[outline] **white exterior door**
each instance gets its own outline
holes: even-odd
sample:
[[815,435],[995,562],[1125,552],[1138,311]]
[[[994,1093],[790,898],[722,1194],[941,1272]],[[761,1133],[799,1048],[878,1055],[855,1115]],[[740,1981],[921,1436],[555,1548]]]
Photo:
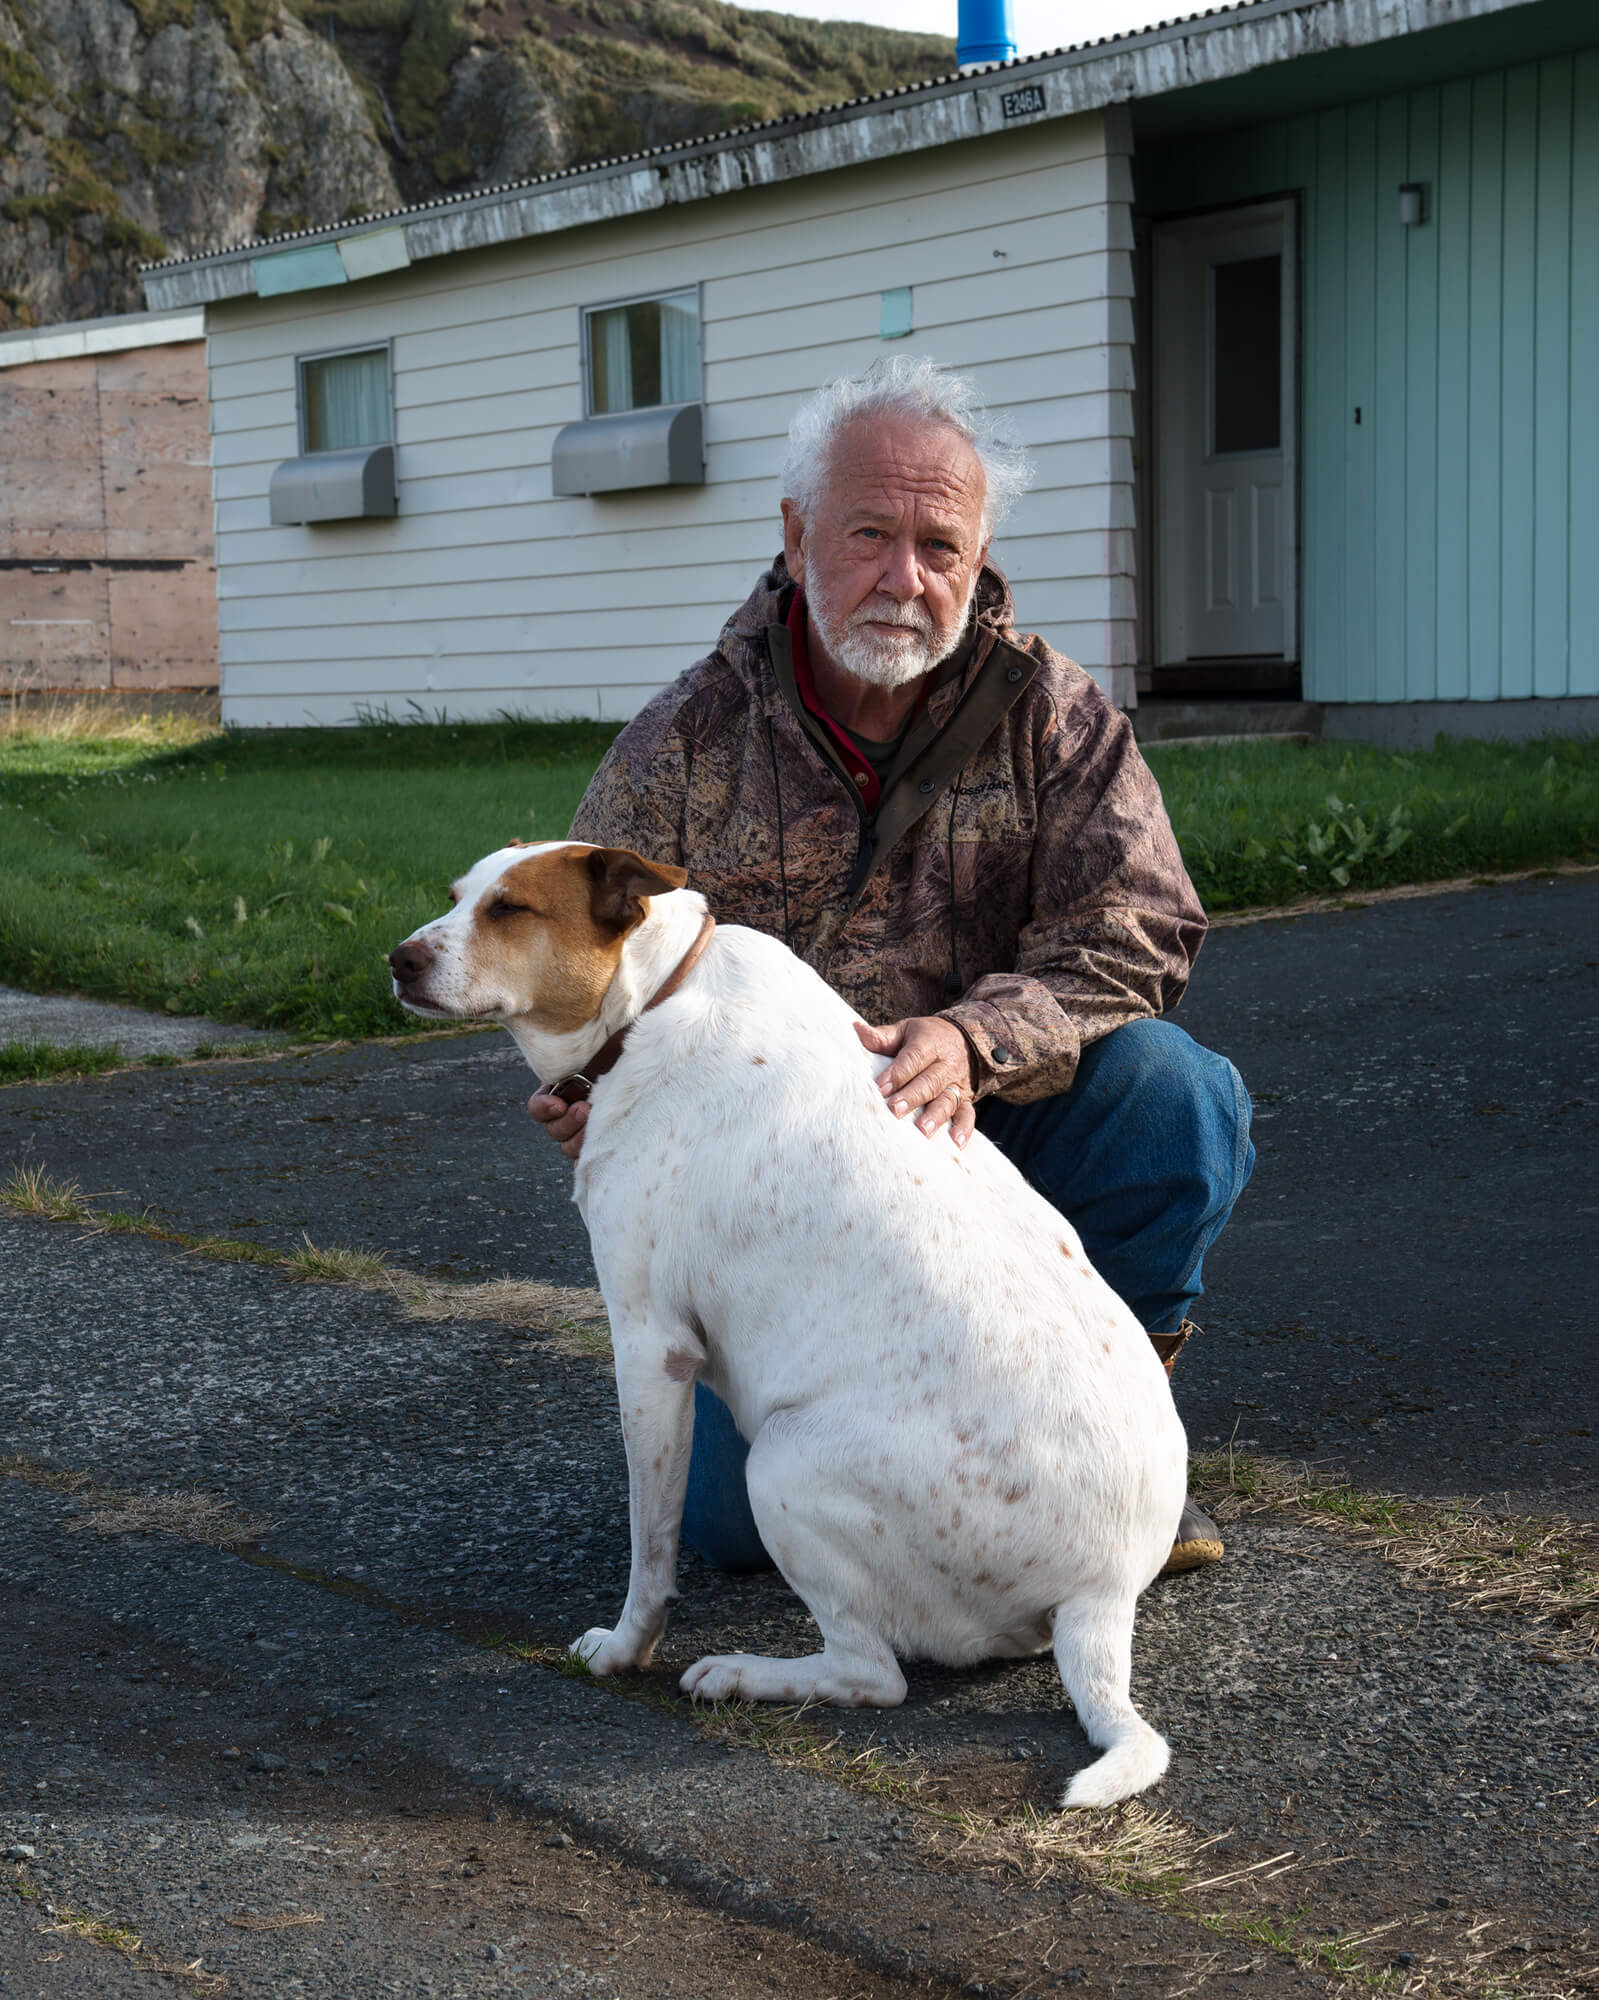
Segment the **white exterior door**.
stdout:
[[1154,225],[1153,240],[1157,452],[1156,663],[1297,658],[1297,267],[1294,203],[1277,201]]

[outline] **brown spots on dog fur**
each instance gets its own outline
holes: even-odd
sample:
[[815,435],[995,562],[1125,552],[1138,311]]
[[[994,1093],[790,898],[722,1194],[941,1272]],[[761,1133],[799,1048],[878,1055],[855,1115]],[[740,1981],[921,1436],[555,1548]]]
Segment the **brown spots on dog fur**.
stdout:
[[697,1372],[697,1357],[688,1349],[672,1347],[667,1350],[664,1360],[665,1374],[674,1382],[683,1382],[693,1379]]
[[753,1066],[767,1066],[767,1059],[762,1056],[755,1056],[750,1059]]
[[1028,1485],[1017,1483],[1013,1483],[1002,1490],[999,1497],[1008,1505],[1015,1505],[1025,1498],[1030,1489]]
[[1073,1253],[1069,1244],[1063,1240],[1059,1246],[1062,1254],[1069,1260],[1073,1257]]

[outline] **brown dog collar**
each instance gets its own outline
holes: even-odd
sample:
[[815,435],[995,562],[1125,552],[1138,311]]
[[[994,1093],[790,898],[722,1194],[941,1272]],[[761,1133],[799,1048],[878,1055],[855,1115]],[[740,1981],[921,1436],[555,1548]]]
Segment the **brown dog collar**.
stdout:
[[[611,1070],[619,1059],[634,1023],[630,1021],[610,1036],[583,1069],[558,1084],[544,1087],[541,1094],[558,1097],[570,1105],[587,1100],[596,1081]],[[679,990],[700,959],[716,928],[715,919],[707,913],[695,940],[666,980],[641,1010],[641,1016],[662,1004]]]

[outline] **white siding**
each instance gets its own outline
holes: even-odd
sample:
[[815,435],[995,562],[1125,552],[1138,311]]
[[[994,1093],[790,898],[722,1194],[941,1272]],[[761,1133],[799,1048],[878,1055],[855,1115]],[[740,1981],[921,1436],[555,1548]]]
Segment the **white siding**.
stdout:
[[[1133,698],[1131,184],[1117,118],[1093,112],[1017,132],[490,250],[441,257],[360,284],[208,309],[224,715],[240,726],[346,721],[365,708],[626,716],[704,651],[780,545],[777,466],[794,405],[820,383],[888,352],[878,334],[881,290],[914,287],[914,334],[899,346],[973,373],[992,402],[1009,410],[1035,458],[1037,480],[996,550],[1015,587],[1020,622],[1090,668],[1120,700]],[[552,497],[548,462],[555,432],[581,415],[579,309],[610,297],[702,286],[707,484],[590,499]],[[296,451],[295,354],[392,337],[400,513],[396,519],[301,528],[269,525],[271,470]]]

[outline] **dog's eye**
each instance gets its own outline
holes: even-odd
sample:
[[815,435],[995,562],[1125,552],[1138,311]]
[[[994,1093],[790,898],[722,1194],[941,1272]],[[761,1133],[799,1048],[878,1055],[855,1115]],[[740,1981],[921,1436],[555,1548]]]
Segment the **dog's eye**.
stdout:
[[490,919],[501,919],[513,914],[524,913],[527,906],[518,904],[501,897],[488,906],[486,913]]

